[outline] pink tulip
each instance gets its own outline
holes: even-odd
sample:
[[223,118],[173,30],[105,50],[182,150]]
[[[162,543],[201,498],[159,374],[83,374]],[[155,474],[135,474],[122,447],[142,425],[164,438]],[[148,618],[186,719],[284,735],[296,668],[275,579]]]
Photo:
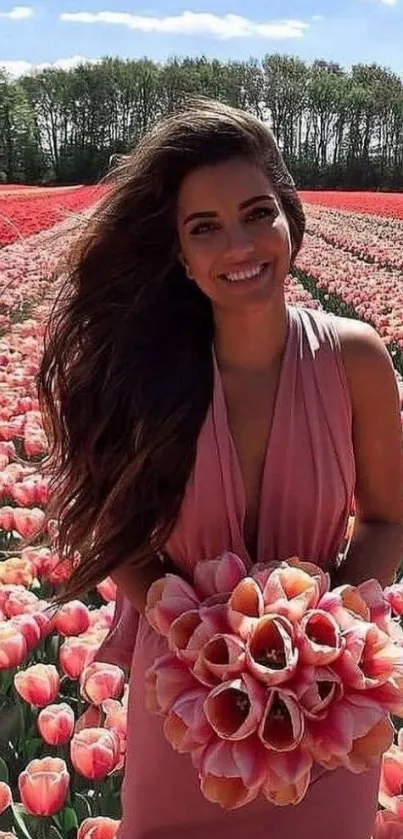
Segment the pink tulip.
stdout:
[[301,661],[317,666],[322,666],[330,664],[341,654],[344,644],[340,629],[335,619],[329,614],[319,609],[315,609],[307,612],[301,620],[301,637],[298,643]]
[[196,591],[202,599],[208,598],[212,595],[219,593],[227,593],[232,592],[241,579],[246,576],[246,569],[244,563],[237,555],[230,552],[225,552],[215,560],[203,561],[197,563],[194,570],[194,583]]
[[13,833],[8,832],[0,831],[0,839],[15,839],[15,834]]
[[[204,683],[213,684],[220,680],[224,681],[239,673],[245,669],[245,645],[236,635],[224,634],[218,634],[212,636],[207,642],[201,650],[193,671],[198,678]],[[209,680],[209,673],[214,677],[211,683]]]
[[54,701],[58,695],[60,686],[60,677],[55,666],[53,665],[36,664],[16,673],[14,679],[14,684],[17,691],[22,698],[31,705],[38,707],[43,707]]
[[66,702],[54,705],[50,705],[42,709],[37,718],[37,725],[39,732],[46,743],[53,746],[58,746],[66,744],[71,738],[73,734],[75,719],[73,710]]
[[78,718],[75,724],[74,728],[74,732],[77,733],[82,730],[88,728],[98,728],[102,727],[102,713],[101,708],[93,706],[89,706]]
[[116,601],[117,587],[111,577],[106,577],[102,582],[97,585],[97,590],[101,597],[107,602],[112,602]]
[[403,839],[403,821],[394,813],[387,810],[378,811],[376,818],[373,839]]
[[116,769],[119,760],[120,752],[119,739],[113,731],[100,728],[86,728],[75,734],[70,744],[70,755],[75,770],[80,774],[90,780],[103,780]]
[[367,734],[354,740],[352,750],[343,759],[343,763],[349,770],[358,774],[363,772],[368,769],[377,767],[382,756],[393,743],[394,731],[393,727],[388,718],[384,718],[374,725]]
[[14,510],[14,529],[25,539],[33,540],[42,530],[45,523],[45,515],[44,511],[36,507],[29,509],[22,507],[16,507]]
[[391,745],[388,751],[383,755],[379,794],[379,802],[383,807],[392,811],[398,818],[403,820],[403,753],[396,745]]
[[106,817],[98,816],[100,817],[88,818],[83,821],[80,826],[77,833],[77,839],[115,839],[120,825],[120,820],[116,820]]
[[200,686],[185,664],[179,660],[172,654],[168,654],[157,659],[151,668],[146,672],[146,705],[149,710],[165,713],[169,711],[176,700],[181,694],[197,688]]
[[190,663],[195,661],[202,646],[208,639],[210,635],[207,625],[203,621],[198,609],[185,612],[173,621],[168,634],[168,640],[170,648],[178,654],[180,658]]
[[15,627],[9,622],[2,622],[0,625],[0,671],[14,668],[18,666],[23,662],[27,655],[27,644],[24,635]]
[[256,736],[252,735],[246,739],[234,742],[215,740],[204,749],[199,764],[199,770],[201,778],[201,788],[205,797],[214,803],[218,803],[223,809],[233,809],[243,806],[256,798],[267,778],[267,753]]
[[391,612],[391,608],[384,595],[383,590],[378,580],[371,579],[365,581],[358,586],[357,590],[369,608],[370,615],[369,620],[375,623],[382,631],[388,631],[388,623]]
[[304,734],[305,726],[304,717],[295,696],[287,690],[272,689],[269,693],[268,700],[259,727],[259,736],[262,742],[267,748],[282,752],[290,751],[296,748],[301,741]]
[[42,633],[37,619],[32,614],[22,614],[11,619],[10,624],[19,632],[23,635],[26,641],[28,652],[38,646],[42,639]]
[[309,769],[307,772],[296,781],[288,784],[283,782],[272,773],[269,773],[269,777],[262,791],[267,800],[271,803],[277,806],[283,806],[296,805],[300,803],[306,795],[311,779],[311,773]]
[[12,795],[11,790],[8,784],[0,780],[0,816],[7,809],[11,806],[12,802]]
[[199,600],[194,590],[188,583],[177,576],[172,574],[167,574],[166,576],[154,582],[148,590],[146,610],[146,616],[151,626],[158,632],[163,635],[167,636],[173,622],[184,612],[192,611],[199,606]]
[[317,606],[321,593],[319,578],[314,577],[301,568],[290,565],[275,569],[269,577],[263,591],[263,595],[266,613],[273,613],[283,615],[294,621],[300,621],[307,610],[313,609]]
[[53,815],[63,808],[68,793],[69,783],[69,775],[65,761],[58,758],[46,757],[40,760],[32,760],[20,775],[18,781],[19,791],[23,805],[32,815],[43,816]]
[[164,734],[175,750],[181,753],[187,753],[207,743],[212,738],[213,733],[205,715],[204,704],[208,691],[204,688],[199,688],[181,695],[176,701],[167,716],[164,723]]
[[77,636],[87,631],[90,624],[90,618],[88,608],[80,600],[73,600],[65,604],[57,610],[54,619],[54,624],[56,631],[65,636]]
[[228,601],[228,621],[233,632],[240,635],[243,640],[247,639],[264,613],[264,604],[262,592],[257,582],[251,577],[246,577],[240,581],[232,593]]
[[394,614],[395,615],[401,617],[403,614],[403,583],[396,583],[384,589],[383,594],[384,598],[391,608]]
[[37,608],[39,601],[38,597],[32,592],[24,589],[23,587],[19,588],[15,587],[15,590],[10,590],[5,600],[4,607],[4,611],[7,617],[11,618],[24,613],[35,610]]
[[276,615],[266,615],[258,620],[248,642],[246,650],[246,659],[248,667],[255,677],[263,681],[270,686],[280,684],[292,676],[297,666],[299,654],[293,642],[294,631],[292,626],[287,619]]
[[329,668],[322,667],[312,668],[311,677],[306,683],[296,680],[296,684],[294,688],[305,715],[310,719],[322,719],[326,718],[329,706],[336,700],[340,700],[343,694],[343,688],[340,680],[336,674]]
[[105,715],[104,727],[114,732],[119,739],[120,749],[120,759],[117,769],[123,768],[127,745],[127,708],[119,700],[107,699],[102,705],[102,709]]
[[63,673],[73,680],[78,679],[83,671],[93,660],[99,648],[100,642],[96,633],[87,633],[79,637],[70,637],[65,640],[60,649],[60,665]]
[[304,740],[315,761],[326,768],[333,768],[341,765],[346,754],[350,753],[353,748],[354,740],[367,734],[374,725],[384,718],[385,714],[384,709],[377,703],[367,699],[366,691],[345,694],[341,700],[331,704],[324,719],[306,719],[306,732]]
[[124,687],[125,679],[125,675],[122,669],[116,665],[100,662],[92,662],[82,673],[80,679],[80,690],[82,697],[95,706],[99,706],[107,699],[115,699],[121,696]]
[[251,675],[245,673],[238,678],[223,683],[214,688],[207,696],[204,703],[204,709],[207,719],[214,730],[222,739],[237,740],[243,739],[256,731],[262,718],[265,706],[266,694],[263,685],[259,684]]
[[346,643],[345,649],[337,660],[333,662],[332,667],[344,683],[358,690],[367,689],[382,684],[394,675],[403,675],[403,649],[392,642],[388,635],[375,625],[357,621],[355,626],[345,632],[344,636]]

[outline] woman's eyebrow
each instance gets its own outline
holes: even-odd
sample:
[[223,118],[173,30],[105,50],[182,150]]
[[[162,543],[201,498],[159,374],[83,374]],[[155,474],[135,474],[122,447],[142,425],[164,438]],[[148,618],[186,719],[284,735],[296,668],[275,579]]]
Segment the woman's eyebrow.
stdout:
[[[263,201],[275,201],[275,196],[271,194],[260,194],[247,199],[239,204],[239,209],[244,209],[255,203]],[[205,210],[192,213],[185,218],[183,223],[186,224],[194,220],[204,218],[216,218],[218,214],[217,212],[209,210]]]

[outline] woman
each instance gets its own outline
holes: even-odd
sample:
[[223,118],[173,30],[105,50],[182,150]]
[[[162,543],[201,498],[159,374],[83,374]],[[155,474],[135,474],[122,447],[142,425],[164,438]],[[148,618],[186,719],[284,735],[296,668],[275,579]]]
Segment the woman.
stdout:
[[[358,777],[344,770],[317,771],[306,798],[298,807],[274,807],[262,798],[239,810],[225,812],[203,798],[188,756],[175,753],[163,736],[161,720],[145,710],[145,672],[166,643],[151,630],[143,615],[148,587],[170,567],[189,577],[195,563],[231,548],[249,564],[298,555],[321,563],[332,571],[335,582],[357,582],[375,576],[384,584],[391,581],[402,556],[403,480],[401,432],[397,391],[390,359],[375,332],[363,324],[286,306],[284,280],[303,240],[304,214],[297,193],[269,129],[252,117],[218,103],[202,102],[159,123],[140,143],[118,174],[118,183],[98,207],[73,257],[71,272],[51,320],[39,381],[42,404],[54,443],[51,463],[56,470],[61,549],[82,554],[65,597],[83,593],[111,572],[120,589],[115,625],[99,656],[131,666],[128,752],[120,839],[205,839],[207,830],[223,839],[324,839],[369,839],[375,815],[378,781],[376,768]],[[358,516],[347,559],[338,569],[336,562],[354,496]]]

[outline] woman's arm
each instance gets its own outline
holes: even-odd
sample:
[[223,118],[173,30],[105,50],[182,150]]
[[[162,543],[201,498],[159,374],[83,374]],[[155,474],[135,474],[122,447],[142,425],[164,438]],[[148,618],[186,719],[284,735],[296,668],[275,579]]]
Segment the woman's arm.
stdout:
[[349,583],[356,584],[370,578],[377,578],[383,586],[390,584],[403,560],[403,441],[398,391],[392,364],[388,352],[376,332],[370,327],[360,322],[340,319],[339,330],[345,366],[350,389],[353,413],[353,440],[357,475],[355,492],[356,520],[351,543],[346,557],[336,574],[335,584]]
[[177,568],[166,554],[161,557],[155,554],[151,554],[148,562],[139,567],[137,567],[129,560],[113,572],[111,576],[117,586],[140,614],[144,615],[148,591],[152,583],[169,573],[178,575],[189,582],[192,581],[181,570]]

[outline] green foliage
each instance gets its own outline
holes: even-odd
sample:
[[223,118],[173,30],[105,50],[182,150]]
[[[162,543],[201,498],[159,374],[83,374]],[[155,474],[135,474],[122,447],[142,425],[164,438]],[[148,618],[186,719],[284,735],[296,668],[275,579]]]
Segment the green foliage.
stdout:
[[173,59],[162,65],[146,59],[128,60],[107,57],[95,64],[82,64],[69,71],[52,68],[13,81],[0,70],[0,181],[32,183],[93,183],[106,173],[111,155],[128,152],[151,125],[162,116],[182,106],[191,95],[201,94],[222,100],[246,110],[271,124],[300,188],[403,189],[403,82],[396,74],[375,65],[356,65],[348,72],[335,63],[317,60],[310,65],[295,56],[267,55],[261,60],[223,62],[205,57]]

